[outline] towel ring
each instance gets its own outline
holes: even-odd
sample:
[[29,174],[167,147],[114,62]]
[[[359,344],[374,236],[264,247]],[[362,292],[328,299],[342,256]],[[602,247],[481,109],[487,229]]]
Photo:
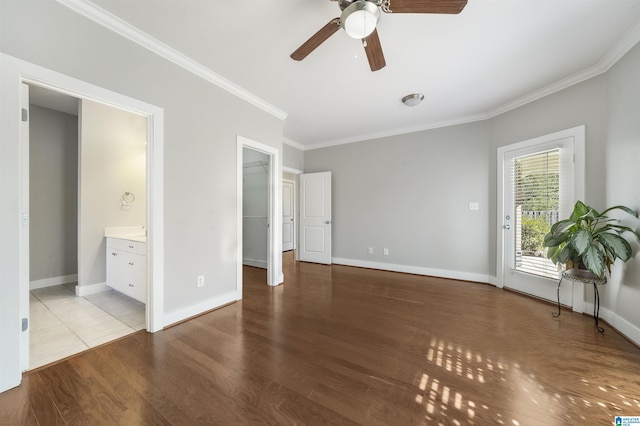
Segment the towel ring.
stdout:
[[122,195],[122,199],[123,203],[127,203],[129,204],[135,201],[135,195],[132,193],[128,191],[127,191]]

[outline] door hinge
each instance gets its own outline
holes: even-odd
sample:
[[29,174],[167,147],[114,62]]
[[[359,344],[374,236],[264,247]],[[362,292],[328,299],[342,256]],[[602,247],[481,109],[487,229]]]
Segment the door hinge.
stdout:
[[21,116],[21,120],[24,122],[27,122],[28,120],[28,110],[24,108],[22,108],[21,112],[22,112]]
[[28,328],[28,318],[22,318],[22,332],[25,332]]

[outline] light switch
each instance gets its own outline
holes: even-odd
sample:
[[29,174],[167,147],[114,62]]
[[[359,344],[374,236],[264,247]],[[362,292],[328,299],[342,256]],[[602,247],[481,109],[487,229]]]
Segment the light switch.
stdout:
[[479,210],[479,203],[477,202],[469,202],[469,210],[475,211]]

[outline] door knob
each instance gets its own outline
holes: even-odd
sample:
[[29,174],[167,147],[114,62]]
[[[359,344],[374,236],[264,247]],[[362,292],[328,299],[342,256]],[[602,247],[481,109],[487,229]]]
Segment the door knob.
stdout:
[[502,227],[507,230],[511,229],[510,228],[510,225],[507,224]]
[[326,222],[325,220],[325,224],[327,224],[327,225],[331,223],[328,219]]

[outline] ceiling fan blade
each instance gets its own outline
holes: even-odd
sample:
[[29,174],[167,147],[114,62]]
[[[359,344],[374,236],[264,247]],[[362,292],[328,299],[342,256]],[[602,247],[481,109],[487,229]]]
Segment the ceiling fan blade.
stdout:
[[375,71],[379,70],[385,66],[386,64],[380,41],[378,35],[377,29],[373,29],[375,30],[366,38],[363,41],[364,46],[367,56],[371,70],[371,71]]
[[289,56],[294,60],[301,61],[337,31],[340,27],[339,18],[334,18],[311,37]]
[[424,13],[447,14],[457,14],[461,12],[467,4],[467,0],[390,0],[388,7],[383,6],[382,10],[389,13]]

